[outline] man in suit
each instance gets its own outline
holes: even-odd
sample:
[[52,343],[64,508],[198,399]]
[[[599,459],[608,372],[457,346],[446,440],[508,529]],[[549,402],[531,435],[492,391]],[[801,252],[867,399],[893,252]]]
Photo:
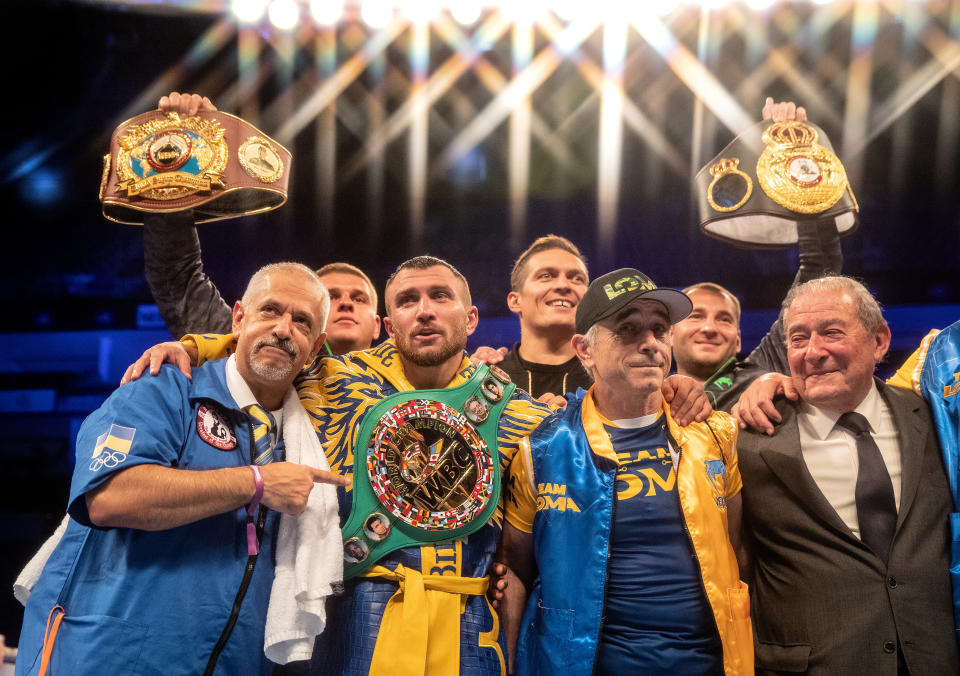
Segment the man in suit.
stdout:
[[792,383],[800,397],[796,403],[782,400],[776,405],[783,420],[771,436],[755,431],[741,433],[739,445],[746,544],[740,566],[752,579],[758,673],[862,674],[960,674],[951,607],[948,521],[951,499],[935,434],[926,405],[916,394],[881,384],[872,373],[890,345],[890,331],[875,300],[863,286],[848,277],[825,277],[794,287],[784,301],[786,340]]

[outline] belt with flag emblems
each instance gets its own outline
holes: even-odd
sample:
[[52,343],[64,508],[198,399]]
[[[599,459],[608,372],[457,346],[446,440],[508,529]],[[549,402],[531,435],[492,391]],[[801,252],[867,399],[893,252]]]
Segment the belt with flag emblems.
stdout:
[[515,387],[501,369],[480,364],[467,382],[454,388],[399,392],[382,399],[364,416],[354,454],[353,501],[349,520],[343,528],[345,580],[360,575],[388,553],[404,547],[465,537],[487,523],[496,510],[500,492],[500,470],[497,438],[498,420]]

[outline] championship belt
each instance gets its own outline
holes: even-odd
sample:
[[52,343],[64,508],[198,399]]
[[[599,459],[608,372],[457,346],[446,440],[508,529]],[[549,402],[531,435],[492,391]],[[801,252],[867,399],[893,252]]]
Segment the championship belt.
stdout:
[[182,119],[178,113],[155,110],[132,118],[116,128],[111,137],[110,153],[105,156],[99,195],[105,218],[121,223],[143,224],[145,213],[168,213],[193,209],[197,224],[273,210],[286,202],[291,161],[289,151],[240,118],[221,112],[202,112]]
[[758,247],[781,247],[796,244],[798,240],[798,222],[806,220],[833,221],[840,236],[852,233],[858,224],[858,206],[841,163],[822,129],[809,122],[792,121],[774,122],[764,121],[744,132],[698,172],[696,179],[701,229],[707,234],[741,246]]
[[505,372],[495,366],[479,365],[468,382],[453,388],[400,392],[382,399],[364,415],[354,454],[353,499],[349,522],[341,529],[344,543],[344,579],[359,576],[387,553],[404,547],[459,539],[476,531],[489,521],[498,506],[500,491],[500,467],[497,435],[499,418],[516,387]]

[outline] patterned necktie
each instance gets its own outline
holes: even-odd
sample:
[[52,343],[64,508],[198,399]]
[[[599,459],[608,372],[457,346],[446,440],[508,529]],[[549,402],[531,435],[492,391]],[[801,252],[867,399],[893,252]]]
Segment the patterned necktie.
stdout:
[[897,517],[896,506],[892,482],[878,446],[871,435],[868,422],[863,415],[855,412],[849,412],[842,415],[836,423],[855,435],[859,466],[855,492],[855,497],[861,538],[886,564],[895,530]]
[[272,431],[275,427],[275,421],[272,415],[257,404],[252,404],[244,409],[251,418],[251,425],[253,430],[254,444],[254,463],[258,465],[268,464],[274,460],[274,445]]

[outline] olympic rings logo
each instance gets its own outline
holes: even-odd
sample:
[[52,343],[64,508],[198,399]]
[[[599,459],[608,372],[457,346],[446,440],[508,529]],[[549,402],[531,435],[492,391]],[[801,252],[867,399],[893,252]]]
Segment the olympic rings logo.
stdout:
[[115,452],[106,451],[92,460],[89,466],[89,470],[96,472],[104,467],[111,468],[115,467],[126,459],[127,454],[119,451]]

